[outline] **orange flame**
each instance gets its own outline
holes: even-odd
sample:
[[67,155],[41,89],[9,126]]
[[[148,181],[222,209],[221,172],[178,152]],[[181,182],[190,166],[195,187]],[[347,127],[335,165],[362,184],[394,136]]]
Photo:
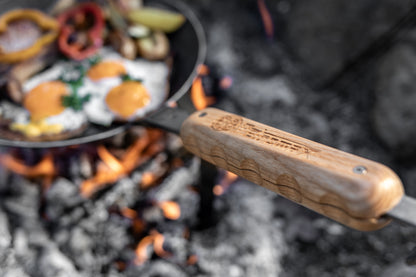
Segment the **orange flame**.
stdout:
[[52,176],[56,174],[56,170],[53,161],[53,156],[49,153],[45,155],[39,163],[33,166],[27,166],[21,161],[14,157],[10,155],[0,155],[0,164],[6,168],[16,173],[26,177],[31,178],[46,176]]
[[166,201],[158,203],[158,205],[162,210],[165,217],[172,220],[176,220],[180,218],[181,212],[179,204],[173,201]]
[[148,247],[152,245],[153,245],[153,250],[155,254],[162,258],[167,257],[171,255],[171,253],[164,250],[163,247],[164,240],[164,236],[155,230],[153,230],[149,235],[145,237],[141,240],[136,248],[136,258],[135,262],[137,265],[141,265],[149,259],[148,251]]
[[210,96],[206,96],[203,86],[202,81],[202,76],[207,75],[209,74],[209,70],[207,66],[205,65],[201,65],[198,69],[198,74],[199,74],[194,81],[194,82],[191,89],[191,99],[194,105],[197,110],[201,110],[215,103],[216,100],[215,97]]
[[221,180],[219,184],[215,185],[213,189],[213,193],[218,196],[223,194],[228,187],[234,182],[237,180],[238,176],[232,172],[226,171],[225,175],[224,176]]
[[24,162],[19,160],[11,155],[7,154],[3,155],[0,155],[0,165],[1,165],[13,172],[28,178],[32,178],[43,177],[43,182],[42,186],[44,190],[47,190],[50,186],[57,171],[53,162],[53,157],[51,153],[47,153],[42,159],[39,163],[33,166],[29,166],[24,164]]
[[98,190],[110,183],[115,182],[123,176],[128,174],[135,168],[146,161],[158,152],[162,151],[164,146],[158,142],[162,133],[158,132],[147,131],[145,135],[139,139],[131,146],[125,152],[120,159],[117,158],[108,151],[104,146],[100,146],[97,148],[97,152],[102,162],[98,163],[96,175],[91,178],[86,180],[82,183],[80,188],[81,194],[85,197],[89,197]]
[[273,38],[274,34],[274,30],[273,21],[270,13],[269,10],[268,10],[264,0],[259,0],[257,1],[260,14],[262,18],[263,23],[267,37],[269,38]]

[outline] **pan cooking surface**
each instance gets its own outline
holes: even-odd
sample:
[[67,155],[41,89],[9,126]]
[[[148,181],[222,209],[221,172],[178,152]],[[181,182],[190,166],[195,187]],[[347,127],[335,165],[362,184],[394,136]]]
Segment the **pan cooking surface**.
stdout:
[[[183,14],[187,19],[186,23],[177,31],[169,36],[173,58],[174,60],[170,80],[170,87],[168,101],[178,101],[183,95],[187,93],[192,84],[193,80],[196,75],[197,68],[203,61],[205,57],[206,47],[202,26],[192,11],[182,2],[170,0],[152,0],[145,2],[145,5],[160,7],[177,11]],[[4,139],[0,138],[0,146],[35,148],[40,148],[61,147],[92,142],[108,138],[120,133],[129,128],[131,124],[114,124],[109,127],[105,127],[93,124],[90,124],[86,131],[80,136],[73,138],[64,140],[35,142],[31,141],[21,141]],[[27,7],[34,8],[46,9],[50,1],[45,0],[37,1],[10,1],[0,2],[1,11],[6,11],[15,8]]]

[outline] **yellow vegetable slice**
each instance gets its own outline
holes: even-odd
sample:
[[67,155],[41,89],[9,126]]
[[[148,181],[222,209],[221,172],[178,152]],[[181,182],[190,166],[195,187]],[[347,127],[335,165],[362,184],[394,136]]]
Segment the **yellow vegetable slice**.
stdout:
[[147,7],[139,9],[129,12],[128,17],[130,21],[141,24],[150,28],[150,29],[162,31],[166,33],[170,33],[175,31],[181,27],[184,23],[186,19],[182,14],[176,12],[155,8]]

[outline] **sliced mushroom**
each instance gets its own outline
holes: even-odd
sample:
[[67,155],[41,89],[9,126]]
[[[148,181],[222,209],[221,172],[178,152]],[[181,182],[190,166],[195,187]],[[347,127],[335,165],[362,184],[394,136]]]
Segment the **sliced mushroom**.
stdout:
[[136,58],[137,54],[137,48],[135,43],[133,39],[121,32],[116,30],[110,33],[108,38],[111,44],[116,51],[117,51],[124,57],[132,60]]
[[168,55],[170,51],[170,47],[169,40],[164,32],[156,31],[151,34],[153,35],[147,37],[141,38],[137,40],[137,46],[139,55],[149,60],[160,60],[165,59]]

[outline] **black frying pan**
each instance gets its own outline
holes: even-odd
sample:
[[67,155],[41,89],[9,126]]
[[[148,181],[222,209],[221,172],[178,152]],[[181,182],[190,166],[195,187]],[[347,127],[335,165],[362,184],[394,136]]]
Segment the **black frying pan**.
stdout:
[[[147,0],[144,5],[160,7],[180,12],[187,18],[186,23],[177,31],[169,35],[174,60],[172,72],[170,80],[170,87],[168,101],[177,101],[188,92],[197,73],[198,66],[204,62],[206,51],[206,44],[203,29],[199,21],[189,7],[181,2],[173,0]],[[93,124],[90,124],[83,134],[77,137],[64,140],[54,141],[29,141],[4,139],[0,138],[0,146],[32,148],[42,148],[61,147],[92,142],[108,138],[127,130],[131,124],[114,124],[109,127],[105,127]],[[0,2],[1,12],[16,8],[28,7],[32,8],[47,9],[50,5],[52,1],[48,0],[33,1],[23,0],[14,0],[12,1]]]

